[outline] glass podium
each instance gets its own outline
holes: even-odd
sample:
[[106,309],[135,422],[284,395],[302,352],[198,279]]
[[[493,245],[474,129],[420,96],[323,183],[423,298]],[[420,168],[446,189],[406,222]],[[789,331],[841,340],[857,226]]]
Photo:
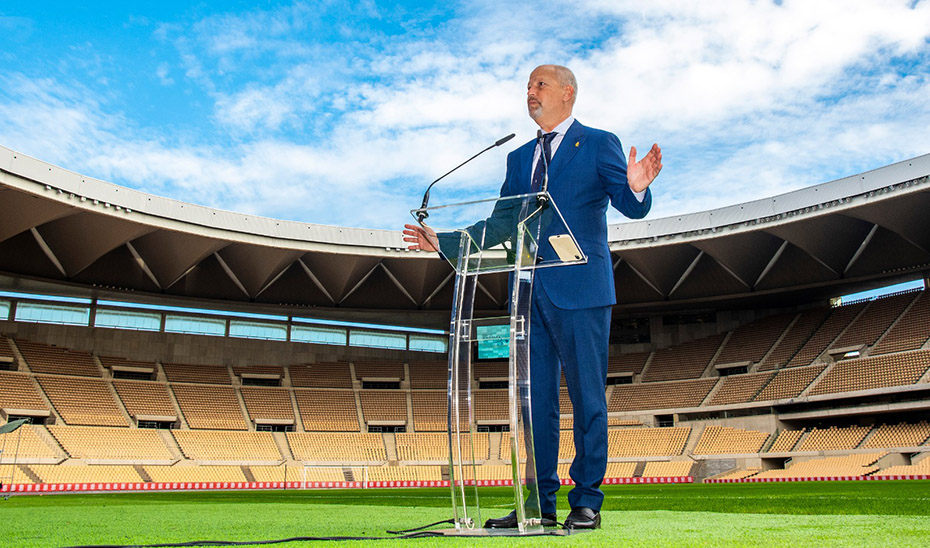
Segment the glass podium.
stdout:
[[[449,475],[455,534],[541,534],[543,530],[536,480],[530,393],[530,317],[534,273],[538,269],[585,263],[587,259],[554,202],[546,192],[430,207],[422,225],[436,231],[440,255],[455,268],[454,296],[451,314],[448,369],[448,427]],[[483,530],[484,520],[491,516],[482,516],[478,490],[479,476],[475,451],[477,435],[472,344],[475,340],[474,301],[480,275],[510,272],[511,282],[508,376],[508,408],[510,436],[502,439],[510,445],[502,449],[509,457],[514,490],[514,508],[517,518],[517,529]],[[414,217],[423,210],[413,210]]]

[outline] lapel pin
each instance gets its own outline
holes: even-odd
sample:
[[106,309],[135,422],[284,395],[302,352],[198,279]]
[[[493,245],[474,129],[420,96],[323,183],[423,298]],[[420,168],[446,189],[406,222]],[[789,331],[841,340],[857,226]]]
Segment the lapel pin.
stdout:
[[574,145],[576,148],[579,147],[580,143],[580,141],[576,141],[575,145]]

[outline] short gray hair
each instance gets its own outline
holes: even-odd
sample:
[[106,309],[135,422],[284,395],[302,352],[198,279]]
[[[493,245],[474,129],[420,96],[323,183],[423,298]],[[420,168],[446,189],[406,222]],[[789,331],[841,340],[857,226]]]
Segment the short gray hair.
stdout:
[[578,90],[577,82],[575,76],[571,70],[564,66],[558,65],[551,65],[560,84],[564,86],[572,86],[574,93],[573,98],[577,96]]

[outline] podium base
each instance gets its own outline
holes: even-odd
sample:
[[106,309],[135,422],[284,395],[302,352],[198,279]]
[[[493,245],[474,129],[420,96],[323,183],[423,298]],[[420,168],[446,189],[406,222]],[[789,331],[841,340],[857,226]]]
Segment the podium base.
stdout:
[[439,534],[443,536],[456,537],[514,537],[518,536],[522,537],[539,536],[568,536],[586,533],[591,530],[553,528],[526,532],[522,533],[516,528],[502,528],[498,529],[483,528],[479,529],[448,529],[432,530],[429,532]]

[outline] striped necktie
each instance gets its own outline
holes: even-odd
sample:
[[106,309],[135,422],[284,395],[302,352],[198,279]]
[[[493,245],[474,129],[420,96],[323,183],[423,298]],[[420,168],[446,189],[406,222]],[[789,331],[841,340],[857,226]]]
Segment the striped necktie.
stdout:
[[543,135],[543,152],[545,155],[545,163],[541,157],[539,161],[537,161],[532,180],[532,192],[539,192],[542,188],[542,186],[544,175],[548,170],[548,166],[551,162],[551,143],[557,132],[550,132]]

